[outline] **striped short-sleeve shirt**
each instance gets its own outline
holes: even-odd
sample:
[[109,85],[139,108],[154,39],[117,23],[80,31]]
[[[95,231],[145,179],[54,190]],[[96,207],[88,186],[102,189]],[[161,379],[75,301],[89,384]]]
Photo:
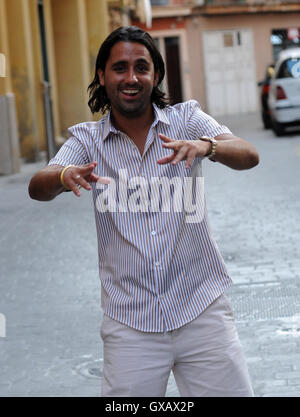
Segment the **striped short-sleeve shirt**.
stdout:
[[71,136],[49,163],[64,166],[71,164],[79,165],[97,161],[95,174],[110,178],[110,185],[92,183],[92,188],[98,241],[99,271],[101,282],[101,302],[104,313],[116,320],[138,330],[148,332],[159,332],[177,329],[194,319],[230,286],[231,281],[209,225],[205,201],[201,163],[202,159],[197,157],[190,168],[185,168],[185,160],[174,166],[170,164],[160,165],[157,160],[170,154],[170,150],[163,148],[159,132],[175,140],[196,140],[202,136],[215,136],[225,133],[231,133],[227,127],[219,125],[213,118],[203,112],[196,101],[192,100],[162,109],[153,105],[155,117],[148,134],[142,156],[133,141],[125,134],[114,127],[109,114],[98,121],[77,124],[69,129]]

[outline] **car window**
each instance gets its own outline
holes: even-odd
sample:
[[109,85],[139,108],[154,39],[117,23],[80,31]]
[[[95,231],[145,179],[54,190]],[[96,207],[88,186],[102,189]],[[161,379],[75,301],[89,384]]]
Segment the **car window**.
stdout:
[[288,59],[282,63],[279,69],[277,78],[300,78],[300,57],[298,58],[292,58]]

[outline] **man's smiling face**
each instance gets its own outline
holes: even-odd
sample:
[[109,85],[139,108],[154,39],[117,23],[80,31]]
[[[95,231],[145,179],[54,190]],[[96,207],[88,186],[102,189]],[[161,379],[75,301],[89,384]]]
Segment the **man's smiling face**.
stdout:
[[111,48],[109,59],[107,60],[104,72],[100,69],[98,71],[100,85],[105,87],[106,93],[110,101],[113,113],[118,113],[129,118],[135,118],[145,113],[151,104],[151,96],[153,87],[157,86],[158,80],[158,75],[154,70],[154,65],[150,54],[147,48],[142,44],[135,42],[126,42],[120,41]]

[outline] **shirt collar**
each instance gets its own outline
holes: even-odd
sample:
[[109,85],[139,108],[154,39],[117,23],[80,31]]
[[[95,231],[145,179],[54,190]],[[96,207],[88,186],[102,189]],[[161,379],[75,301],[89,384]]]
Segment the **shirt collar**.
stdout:
[[[108,138],[110,133],[113,133],[118,134],[119,132],[113,125],[111,122],[111,111],[109,111],[109,112],[104,118],[104,126],[103,137],[103,141],[107,139]],[[170,125],[170,123],[167,117],[165,110],[160,108],[155,104],[153,103],[154,112],[155,118],[152,127],[156,125],[159,122]]]
[[161,122],[165,124],[171,125],[170,124],[170,122],[168,118],[166,113],[166,109],[162,109],[157,106],[157,105],[153,103],[153,105],[155,116],[155,124],[160,121]]
[[104,118],[104,127],[103,136],[103,140],[106,140],[111,132],[114,133],[118,133],[118,132],[114,126],[112,125],[111,120],[111,111],[109,111],[109,112]]

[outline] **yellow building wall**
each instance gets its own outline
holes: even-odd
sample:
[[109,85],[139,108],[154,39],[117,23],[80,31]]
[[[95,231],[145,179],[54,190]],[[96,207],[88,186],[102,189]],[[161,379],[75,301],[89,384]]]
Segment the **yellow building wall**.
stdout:
[[[67,137],[67,127],[85,120],[94,120],[87,103],[88,99],[87,87],[93,79],[95,61],[101,43],[108,34],[108,16],[106,0],[43,0],[43,4],[48,65],[51,92],[54,136],[57,145],[61,144]],[[40,152],[45,150],[47,146],[46,128],[43,95],[44,89],[43,80],[42,49],[37,0],[0,0],[0,52],[5,53],[7,65],[7,76],[0,79],[0,95],[13,92],[15,96],[18,132],[21,154],[25,160],[30,161],[39,159]]]
[[0,81],[0,174],[12,174],[20,171],[20,161],[19,142],[17,125],[15,98],[12,89],[12,79],[10,61],[9,44],[6,3],[5,0],[0,0],[0,52],[4,58],[2,62],[4,68],[1,68]]
[[86,0],[87,16],[88,38],[89,54],[89,58],[90,70],[91,76],[94,76],[94,67],[100,46],[108,34],[109,29],[108,18],[108,11],[107,2],[104,0]]
[[44,8],[45,33],[47,48],[48,65],[49,75],[51,90],[52,107],[53,119],[53,127],[55,140],[56,144],[62,143],[61,130],[60,117],[58,96],[59,94],[57,86],[56,66],[55,53],[54,39],[53,26],[53,20],[52,13],[51,0],[43,0]]
[[[86,0],[86,5],[87,17],[89,58],[90,77],[89,84],[94,77],[95,73],[95,65],[100,46],[109,33],[109,25],[108,8],[108,4],[106,0]],[[97,114],[90,116],[94,120],[98,120],[102,115]]]
[[52,16],[56,69],[56,73],[58,96],[58,103],[62,134],[66,136],[68,127],[72,125],[89,119],[90,115],[88,110],[86,90],[90,79],[88,47],[86,19],[84,0],[52,0],[51,4],[52,8]]
[[11,74],[10,67],[9,49],[8,40],[8,33],[7,22],[6,7],[5,0],[0,0],[0,51],[5,57],[5,77],[0,77],[0,95],[4,95],[8,93],[12,92]]
[[108,21],[107,2],[104,0],[52,0],[51,5],[54,52],[56,67],[57,100],[61,133],[65,138],[67,135],[67,128],[72,125],[84,121],[98,119],[99,115],[93,117],[88,106],[88,97],[87,88],[94,76],[94,66],[100,45],[108,34]]
[[12,82],[12,87],[15,94],[18,120],[21,155],[27,160],[36,160],[40,151],[45,148],[46,141],[44,125],[42,90],[41,79],[42,81],[41,52],[39,40],[39,31],[36,4],[36,0],[6,0],[8,36]]

